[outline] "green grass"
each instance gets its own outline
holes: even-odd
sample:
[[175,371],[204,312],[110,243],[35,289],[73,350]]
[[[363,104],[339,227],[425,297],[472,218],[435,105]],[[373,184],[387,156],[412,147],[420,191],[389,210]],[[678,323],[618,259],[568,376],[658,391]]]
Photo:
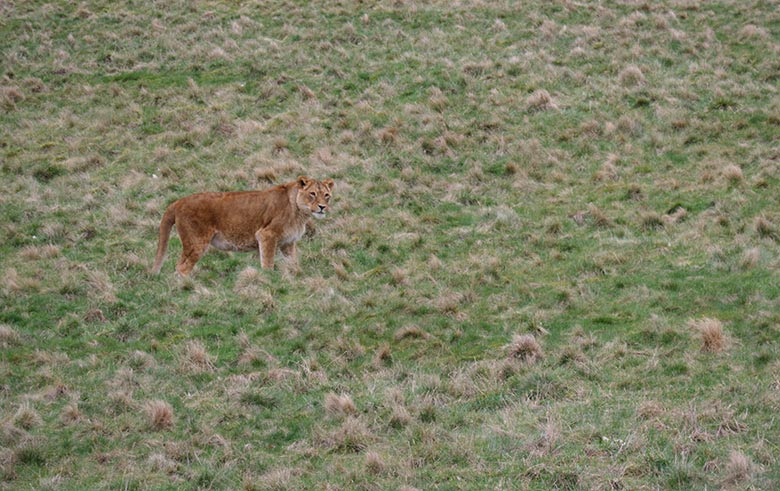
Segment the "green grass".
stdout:
[[[777,198],[780,115],[777,93],[780,15],[770,2],[691,2],[382,2],[166,2],[18,2],[0,6],[0,231],[0,489],[774,489],[780,481],[780,433],[775,422],[780,362],[780,215]],[[291,180],[300,174],[336,180],[332,215],[300,244],[300,271],[260,271],[256,254],[207,253],[188,280],[172,276],[181,245],[174,235],[161,276],[150,275],[159,221],[167,203],[196,191],[254,189]],[[516,335],[532,334],[543,356],[532,362],[510,352]],[[723,342],[707,352],[705,325]]]

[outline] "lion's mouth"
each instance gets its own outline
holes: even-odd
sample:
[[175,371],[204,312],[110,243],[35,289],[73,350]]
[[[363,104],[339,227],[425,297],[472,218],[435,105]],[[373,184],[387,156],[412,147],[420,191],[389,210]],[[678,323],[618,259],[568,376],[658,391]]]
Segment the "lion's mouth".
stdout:
[[324,211],[317,211],[312,213],[314,217],[320,219],[326,216]]

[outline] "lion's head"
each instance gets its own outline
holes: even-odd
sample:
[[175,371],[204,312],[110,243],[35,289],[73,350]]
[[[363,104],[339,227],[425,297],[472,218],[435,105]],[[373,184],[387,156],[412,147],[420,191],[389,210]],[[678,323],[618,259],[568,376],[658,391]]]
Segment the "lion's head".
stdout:
[[299,176],[297,180],[298,191],[296,200],[299,209],[304,210],[308,210],[314,217],[319,219],[324,217],[329,210],[329,201],[334,183],[332,179],[327,179],[320,181],[303,176]]

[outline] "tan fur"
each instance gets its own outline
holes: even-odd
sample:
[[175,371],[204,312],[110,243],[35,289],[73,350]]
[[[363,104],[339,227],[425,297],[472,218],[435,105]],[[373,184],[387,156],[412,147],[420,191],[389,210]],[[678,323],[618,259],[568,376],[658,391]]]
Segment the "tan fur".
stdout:
[[296,243],[303,235],[310,217],[322,218],[329,209],[330,194],[334,184],[331,179],[320,181],[301,176],[295,181],[260,191],[228,192],[210,192],[194,194],[176,201],[169,206],[163,215],[160,226],[158,248],[152,272],[159,273],[164,259],[171,230],[175,223],[182,245],[182,254],[176,267],[178,273],[187,276],[210,245],[222,250],[243,251],[259,250],[262,268],[272,269],[277,246],[284,256],[297,263]]

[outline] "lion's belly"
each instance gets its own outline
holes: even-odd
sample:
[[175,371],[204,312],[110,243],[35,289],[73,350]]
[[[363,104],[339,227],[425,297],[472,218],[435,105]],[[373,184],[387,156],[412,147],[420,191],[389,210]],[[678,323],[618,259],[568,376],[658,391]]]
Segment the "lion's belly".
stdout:
[[218,232],[211,239],[211,245],[216,248],[223,251],[241,251],[243,252],[257,250],[257,241],[253,238],[246,238],[242,240],[241,238],[229,237],[224,236],[222,233]]

